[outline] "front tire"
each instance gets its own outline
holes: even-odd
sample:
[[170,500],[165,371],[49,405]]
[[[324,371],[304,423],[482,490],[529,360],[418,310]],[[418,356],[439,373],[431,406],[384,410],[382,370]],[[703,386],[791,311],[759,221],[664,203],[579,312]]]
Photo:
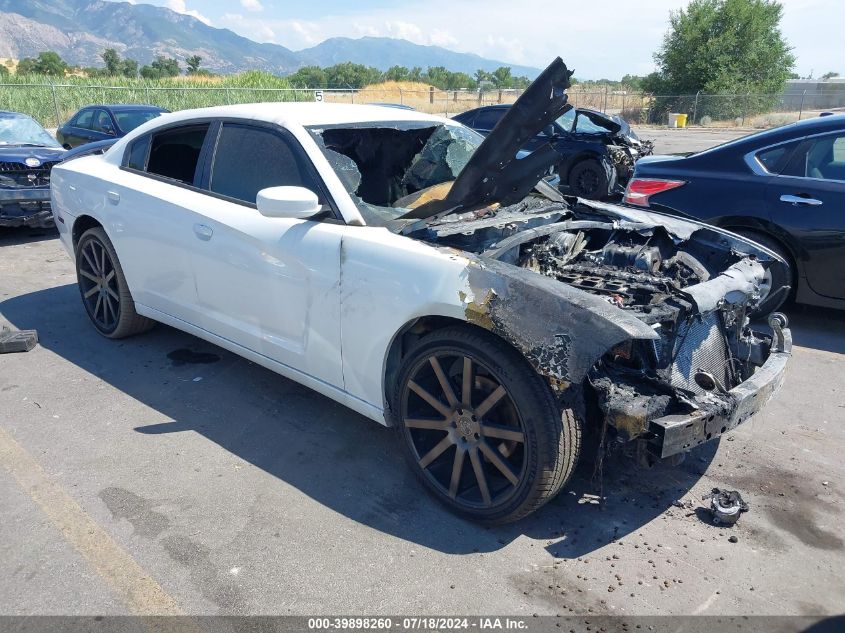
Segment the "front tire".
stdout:
[[569,174],[568,181],[571,194],[585,199],[601,200],[608,197],[610,184],[606,170],[601,163],[593,159],[585,159],[573,166]]
[[468,326],[457,326],[438,330],[423,337],[403,361],[391,402],[395,427],[409,465],[428,490],[452,511],[466,518],[489,524],[501,524],[518,520],[536,510],[556,495],[574,471],[580,449],[581,427],[570,409],[561,412],[548,386],[516,351],[491,334]]
[[135,312],[135,305],[115,250],[104,230],[100,227],[94,227],[84,232],[76,245],[76,265],[78,285],[84,306],[91,321],[99,333],[108,338],[119,339],[146,331],[155,326],[155,321],[139,315]]

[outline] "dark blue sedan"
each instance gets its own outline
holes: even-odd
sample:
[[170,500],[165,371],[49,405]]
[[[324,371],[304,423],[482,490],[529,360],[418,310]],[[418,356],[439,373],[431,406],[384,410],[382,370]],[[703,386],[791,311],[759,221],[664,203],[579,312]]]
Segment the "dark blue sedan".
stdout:
[[52,227],[53,221],[50,206],[50,177],[52,167],[62,159],[65,152],[51,135],[35,120],[22,113],[0,111],[0,227]]
[[155,106],[147,105],[96,105],[83,108],[57,130],[56,137],[63,147],[70,149],[90,142],[122,137],[142,124],[170,111]]
[[[688,156],[653,156],[639,160],[625,194],[625,202],[666,212],[692,216],[751,238],[783,257],[791,266],[786,279],[770,279],[763,292],[786,285],[791,286],[796,302],[845,309],[845,115],[839,114],[806,120],[758,133]],[[789,292],[773,292],[758,311],[762,314],[776,310],[788,297]]]

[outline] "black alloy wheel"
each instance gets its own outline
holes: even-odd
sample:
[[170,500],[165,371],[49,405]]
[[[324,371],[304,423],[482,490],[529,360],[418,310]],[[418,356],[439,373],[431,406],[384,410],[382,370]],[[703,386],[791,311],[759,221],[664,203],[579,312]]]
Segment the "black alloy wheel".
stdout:
[[119,261],[113,246],[102,227],[95,227],[84,232],[76,246],[76,263],[78,284],[83,304],[90,319],[98,332],[109,338],[121,338],[145,331],[154,326],[155,322],[136,313],[135,306]]
[[569,182],[571,193],[580,198],[600,200],[608,196],[608,177],[603,166],[596,160],[588,159],[577,163],[570,171],[568,182]]
[[488,523],[503,523],[521,518],[556,495],[574,467],[581,431],[568,409],[562,416],[547,386],[515,351],[493,337],[467,328],[449,328],[426,336],[406,359],[401,373],[394,411],[398,413],[395,423],[402,438],[407,459],[425,485],[440,500],[458,514]]

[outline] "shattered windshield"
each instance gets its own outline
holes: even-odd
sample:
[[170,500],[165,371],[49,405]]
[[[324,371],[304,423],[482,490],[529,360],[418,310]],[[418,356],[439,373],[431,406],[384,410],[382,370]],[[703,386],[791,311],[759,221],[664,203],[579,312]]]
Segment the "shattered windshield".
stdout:
[[452,183],[484,139],[481,135],[463,126],[421,121],[382,122],[333,126],[312,126],[309,130],[360,211],[367,224],[382,225],[391,220],[397,219],[430,199],[444,197]]
[[29,146],[60,147],[57,141],[35,121],[28,116],[15,116],[0,118],[0,146],[18,145]]

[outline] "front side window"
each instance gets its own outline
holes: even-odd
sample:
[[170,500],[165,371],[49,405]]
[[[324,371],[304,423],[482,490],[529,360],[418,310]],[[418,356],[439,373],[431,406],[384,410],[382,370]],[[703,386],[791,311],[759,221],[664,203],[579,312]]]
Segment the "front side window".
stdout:
[[111,119],[108,113],[103,110],[97,110],[96,112],[94,125],[93,129],[98,132],[107,133],[113,130]]
[[152,138],[146,172],[190,185],[194,184],[200,153],[209,127],[208,123],[186,127],[173,128],[152,135]]
[[215,193],[252,204],[256,203],[257,193],[263,189],[276,186],[295,186],[304,187],[319,195],[319,189],[309,172],[301,152],[295,151],[287,141],[275,131],[235,124],[224,124],[218,140],[211,177],[210,190]]

